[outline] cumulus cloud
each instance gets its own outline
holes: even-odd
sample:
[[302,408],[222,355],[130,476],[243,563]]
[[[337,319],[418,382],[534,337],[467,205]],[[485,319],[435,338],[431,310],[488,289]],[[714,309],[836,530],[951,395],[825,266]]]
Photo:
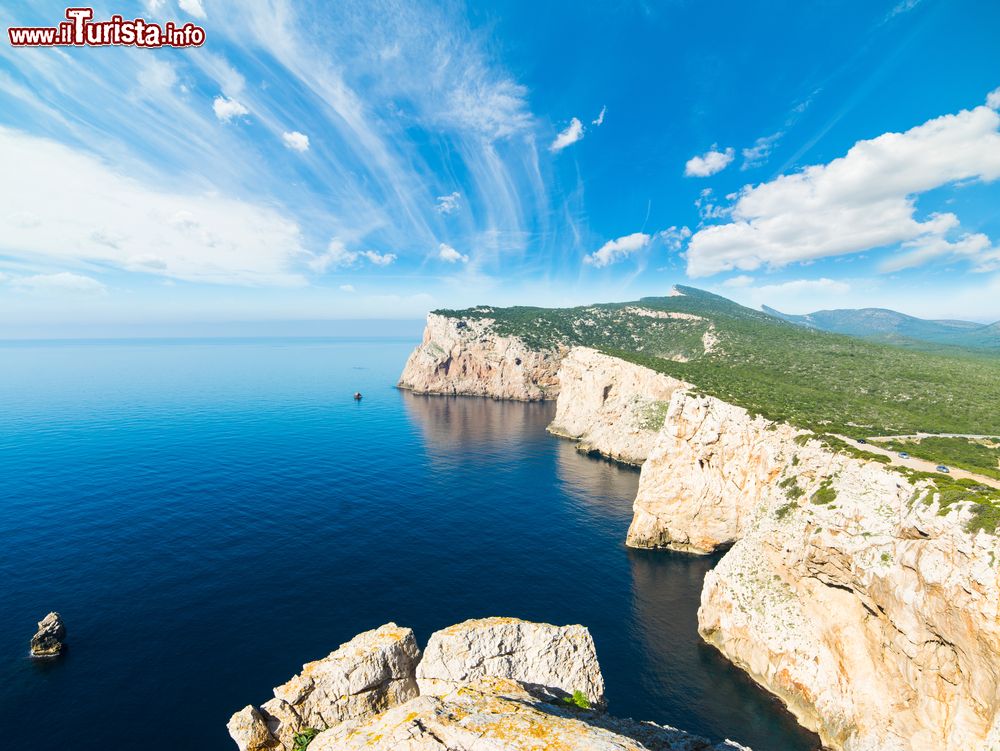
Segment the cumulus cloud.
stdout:
[[692,177],[706,177],[716,174],[726,168],[734,160],[735,152],[733,148],[727,148],[720,152],[715,145],[709,151],[702,155],[693,157],[685,163],[685,176]]
[[283,132],[282,137],[285,146],[290,149],[300,152],[304,152],[308,150],[310,146],[309,136],[295,130],[290,132]]
[[318,273],[324,273],[330,269],[353,266],[362,259],[366,259],[374,265],[383,267],[392,264],[398,257],[392,253],[380,253],[371,250],[355,251],[348,249],[343,240],[335,237],[329,243],[326,252],[312,257],[308,262],[309,268]]
[[339,285],[339,289],[344,292],[351,293],[355,292],[356,290],[354,286],[350,284],[343,284]]
[[579,118],[573,117],[566,129],[559,133],[553,142],[550,146],[550,151],[557,152],[581,140],[584,135],[584,128]]
[[249,110],[244,105],[238,101],[221,96],[217,96],[213,102],[213,110],[217,118],[223,122],[229,122],[235,117],[241,117],[249,114]]
[[699,197],[695,202],[696,207],[702,220],[706,221],[714,219],[724,218],[730,214],[732,209],[729,207],[716,203],[713,193],[712,188],[705,188],[700,192]]
[[0,275],[0,282],[16,290],[31,292],[43,292],[52,291],[61,293],[106,294],[107,290],[104,284],[91,277],[68,272],[20,276]]
[[756,140],[753,146],[742,149],[743,162],[741,166],[741,170],[745,170],[760,166],[767,162],[773,149],[782,136],[783,132],[778,132],[769,136],[761,137]]
[[206,13],[203,7],[201,0],[178,0],[178,4],[182,10],[197,18],[203,19],[206,17]]
[[[931,120],[902,133],[886,133],[874,139],[857,142],[844,157],[753,187],[747,186],[738,194],[729,223],[703,228],[692,237],[688,247],[688,274],[697,277],[733,270],[751,271],[765,266],[776,268],[797,262],[864,251],[901,243],[913,243],[910,257],[918,259],[942,255],[926,248],[945,249],[939,241],[956,232],[960,223],[954,213],[934,214],[920,222],[915,216],[917,196],[935,188],[964,180],[992,181],[1000,177],[1000,114],[984,106]],[[948,252],[968,255],[975,246],[982,252],[989,252],[975,236],[963,234]],[[923,255],[911,255],[924,247]]]
[[599,127],[603,124],[605,118],[607,107],[603,106],[597,118],[592,121],[592,124]]
[[439,259],[449,263],[467,263],[470,258],[466,255],[461,253],[451,246],[445,243],[441,243],[439,246],[439,251],[438,255]]
[[995,110],[1000,108],[1000,87],[992,91],[987,95],[986,102],[987,106]]
[[448,215],[457,211],[460,206],[461,195],[457,190],[450,194],[442,196],[438,196],[436,200],[435,211],[444,215]]
[[599,268],[607,266],[622,260],[648,245],[651,239],[650,235],[641,232],[637,232],[607,242],[596,251],[584,258],[585,263]]
[[[228,284],[302,284],[305,280],[295,269],[304,253],[299,226],[272,208],[214,193],[169,191],[120,174],[95,157],[52,141],[0,127],[0,225],[0,254],[23,262],[54,261],[94,263],[184,280]],[[44,221],[36,214],[44,206]]]

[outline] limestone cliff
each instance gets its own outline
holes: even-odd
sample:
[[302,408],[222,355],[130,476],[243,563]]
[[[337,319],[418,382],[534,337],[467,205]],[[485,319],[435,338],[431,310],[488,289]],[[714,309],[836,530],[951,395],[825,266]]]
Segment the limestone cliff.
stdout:
[[492,320],[487,318],[461,319],[429,313],[422,342],[409,357],[398,383],[398,387],[421,393],[452,395],[466,395],[527,401],[554,399],[558,393],[557,369],[565,350],[558,348],[539,350],[530,349],[519,337],[497,335]]
[[577,440],[582,451],[594,451],[624,463],[640,465],[646,460],[664,423],[672,394],[689,385],[678,380],[584,347],[574,347],[562,360],[559,371],[560,390],[554,419],[548,430],[557,435]]
[[[627,544],[703,553],[733,545],[705,581],[698,623],[702,636],[767,689],[780,697],[806,726],[817,731],[828,746],[845,751],[1000,751],[1000,588],[1000,544],[994,534],[967,531],[970,509],[960,502],[943,509],[933,487],[876,462],[842,454],[793,426],[772,422],[651,371],[586,349],[560,353],[559,399],[551,431],[581,441],[581,447],[643,467]],[[466,385],[468,393],[497,392],[490,378],[479,389]]]
[[965,530],[966,511],[960,507],[942,514],[930,488],[876,462],[844,456],[789,425],[770,422],[719,400],[680,391],[674,393],[663,430],[643,467],[628,544],[707,552],[727,543],[736,543],[705,580],[698,626],[704,638],[781,699],[831,747],[853,751],[996,750],[1000,734],[995,720],[1000,703],[1000,625],[998,621],[997,538],[982,532],[972,535]]
[[227,726],[240,751],[292,751],[308,743],[309,751],[351,751],[365,749],[391,751],[537,751],[541,749],[589,749],[611,751],[750,751],[729,741],[717,745],[674,728],[610,717],[602,711],[604,685],[592,640],[586,628],[533,623],[511,618],[489,618],[468,621],[432,634],[422,660],[411,631],[392,624],[361,634],[322,660],[304,666],[303,672],[275,690],[275,698],[258,708],[250,705],[234,715]]

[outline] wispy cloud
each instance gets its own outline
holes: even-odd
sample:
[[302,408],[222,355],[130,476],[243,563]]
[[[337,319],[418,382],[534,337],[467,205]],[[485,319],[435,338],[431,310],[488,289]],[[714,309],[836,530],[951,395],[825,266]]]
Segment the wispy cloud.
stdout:
[[440,214],[445,215],[452,214],[460,208],[461,195],[458,190],[446,195],[438,196],[436,200],[435,210]]
[[607,110],[607,106],[603,106],[598,115],[597,118],[592,121],[592,124],[599,127],[603,124]]
[[743,162],[741,166],[741,170],[747,170],[764,164],[768,159],[774,147],[784,134],[780,131],[770,135],[758,138],[755,142],[753,146],[742,149]]

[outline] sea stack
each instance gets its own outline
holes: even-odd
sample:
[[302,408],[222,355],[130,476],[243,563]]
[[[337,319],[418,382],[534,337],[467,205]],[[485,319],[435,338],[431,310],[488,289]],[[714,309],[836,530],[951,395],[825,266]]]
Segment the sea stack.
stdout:
[[66,634],[66,629],[60,615],[56,612],[51,612],[38,623],[38,629],[31,641],[31,655],[38,657],[54,657],[60,655],[64,648],[64,641]]

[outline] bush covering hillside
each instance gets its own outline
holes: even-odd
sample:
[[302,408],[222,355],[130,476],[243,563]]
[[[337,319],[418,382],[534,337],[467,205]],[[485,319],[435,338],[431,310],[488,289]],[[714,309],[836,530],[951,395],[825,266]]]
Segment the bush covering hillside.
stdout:
[[636,302],[553,309],[527,307],[499,308],[480,307],[461,311],[442,310],[437,313],[460,318],[492,318],[498,333],[521,337],[530,346],[585,345],[691,382],[702,391],[773,419],[784,420],[820,433],[841,433],[857,437],[906,434],[918,432],[1000,434],[1000,358],[922,352],[805,328],[744,307],[722,297],[691,288],[679,287],[677,296],[646,298]]

